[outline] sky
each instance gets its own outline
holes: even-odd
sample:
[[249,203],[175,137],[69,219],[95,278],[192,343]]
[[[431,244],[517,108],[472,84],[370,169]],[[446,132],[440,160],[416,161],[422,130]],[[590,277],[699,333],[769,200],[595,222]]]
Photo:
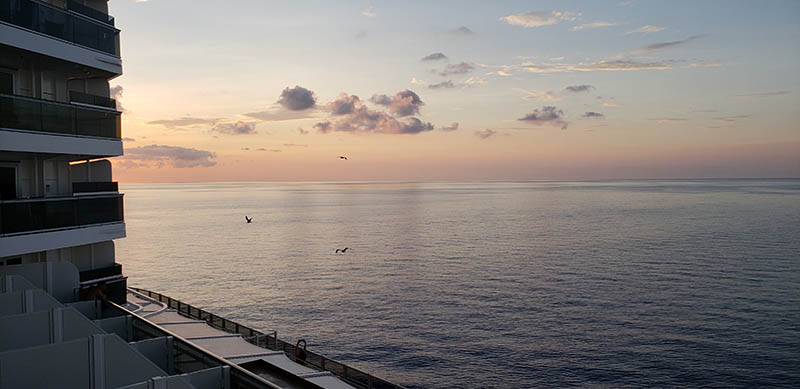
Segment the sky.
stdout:
[[359,181],[406,180],[571,180],[592,179],[800,177],[800,2],[796,1],[303,1],[112,0],[108,5],[120,31],[124,75],[109,81],[123,115],[124,156],[112,159],[116,181],[124,182]]

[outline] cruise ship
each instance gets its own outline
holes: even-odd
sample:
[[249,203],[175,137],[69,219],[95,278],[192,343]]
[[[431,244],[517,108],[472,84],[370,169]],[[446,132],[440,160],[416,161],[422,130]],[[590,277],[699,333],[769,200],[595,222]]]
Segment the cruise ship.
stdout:
[[114,240],[126,237],[122,194],[113,180],[110,158],[122,155],[121,112],[112,96],[109,81],[122,74],[119,31],[108,11],[108,0],[0,0],[0,388],[398,388],[402,387],[306,349],[303,340],[283,342],[276,332],[265,333],[153,291],[131,288],[115,256]]

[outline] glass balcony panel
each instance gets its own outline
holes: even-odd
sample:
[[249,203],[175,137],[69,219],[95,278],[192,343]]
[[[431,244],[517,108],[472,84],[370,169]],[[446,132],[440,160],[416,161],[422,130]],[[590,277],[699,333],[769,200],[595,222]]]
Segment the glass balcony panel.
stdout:
[[71,107],[61,105],[49,104],[42,104],[41,109],[41,114],[42,128],[49,132],[74,135],[75,133],[72,116],[74,111]]
[[7,234],[59,228],[75,227],[101,223],[124,221],[123,200],[121,194],[112,196],[26,200],[26,201],[15,200],[0,202],[0,234]]
[[74,135],[102,137],[106,138],[121,139],[121,118],[119,112],[30,98],[11,95],[0,95],[0,127],[5,128]]
[[33,101],[14,99],[10,97],[0,96],[0,127],[7,128],[21,129],[35,131],[41,131],[41,113],[40,111],[41,105]]

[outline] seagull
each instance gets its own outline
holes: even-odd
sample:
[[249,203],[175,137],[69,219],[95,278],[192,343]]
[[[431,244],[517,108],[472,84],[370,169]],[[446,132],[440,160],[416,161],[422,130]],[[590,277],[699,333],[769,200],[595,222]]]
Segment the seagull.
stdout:
[[345,253],[348,249],[348,247],[343,248],[345,249],[339,249],[337,248],[335,252],[337,253],[342,252],[340,253]]
[[346,160],[349,159],[345,156],[339,156],[338,158],[341,159]]
[[252,222],[252,218],[249,218],[246,216],[245,215],[246,223],[250,223]]

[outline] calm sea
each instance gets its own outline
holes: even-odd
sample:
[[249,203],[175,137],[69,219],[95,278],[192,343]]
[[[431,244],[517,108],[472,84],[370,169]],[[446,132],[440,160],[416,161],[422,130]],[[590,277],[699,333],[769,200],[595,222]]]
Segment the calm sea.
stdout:
[[[264,331],[278,330],[278,337],[290,342],[304,337],[313,350],[409,387],[654,386],[800,386],[800,180],[696,180],[672,181],[401,183],[258,183],[123,185],[128,238],[117,241],[117,261],[123,264],[130,285],[152,289]],[[346,254],[334,254],[336,248],[350,247]],[[246,225],[244,215],[254,218]]]

